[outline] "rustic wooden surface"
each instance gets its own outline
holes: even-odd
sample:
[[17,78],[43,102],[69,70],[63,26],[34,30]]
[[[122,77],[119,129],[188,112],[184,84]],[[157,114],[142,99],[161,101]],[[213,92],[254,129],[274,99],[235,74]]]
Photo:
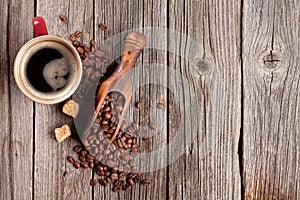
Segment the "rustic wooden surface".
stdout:
[[[0,49],[0,144],[1,148],[0,191],[0,199],[242,199],[300,199],[300,128],[299,95],[300,35],[299,29],[300,19],[300,0],[272,1],[237,0],[191,0],[179,1],[131,0],[127,1],[91,0],[86,1],[78,0],[67,1],[59,0],[1,0],[0,4],[1,22]],[[54,138],[53,129],[65,123],[71,124],[71,119],[61,114],[61,105],[42,105],[31,101],[22,94],[15,83],[13,75],[13,64],[16,54],[22,45],[33,37],[31,18],[39,14],[45,18],[49,32],[54,35],[59,35],[67,39],[70,33],[79,30],[83,32],[83,41],[87,42],[93,38],[99,43],[116,34],[134,28],[152,27],[167,28],[186,34],[202,46],[203,51],[195,68],[183,58],[171,52],[149,49],[145,50],[137,65],[144,70],[135,71],[138,83],[142,83],[147,72],[149,81],[157,79],[157,72],[145,69],[148,63],[158,63],[169,68],[161,69],[158,83],[167,83],[173,91],[153,85],[144,86],[134,92],[133,99],[145,101],[145,107],[150,108],[153,103],[161,98],[166,98],[168,105],[167,110],[169,114],[163,117],[161,124],[166,127],[156,139],[144,142],[143,150],[157,149],[159,143],[171,140],[177,133],[177,125],[183,116],[188,120],[184,127],[185,136],[181,142],[186,142],[196,133],[193,144],[184,150],[185,154],[166,168],[145,174],[154,183],[146,189],[138,186],[126,193],[115,194],[108,188],[97,186],[93,188],[89,186],[89,181],[94,175],[90,170],[75,170],[65,159],[68,154],[72,154],[72,149],[78,142],[71,138],[58,145]],[[153,36],[149,41],[149,45],[161,45],[161,48],[172,48],[176,43],[166,33],[157,38]],[[131,106],[128,113],[132,120],[145,117]],[[184,104],[180,106],[173,92],[183,92]],[[180,53],[186,53],[187,41],[180,39]],[[102,22],[108,23],[108,31],[102,31],[96,26]],[[188,79],[189,85],[176,85],[176,80]],[[68,17],[68,22],[60,22],[59,17],[62,13]],[[191,98],[191,91],[195,91],[196,106]],[[216,139],[216,143],[211,143],[211,138]],[[169,157],[171,152],[165,152]]]
[[243,19],[244,25],[243,56],[244,110],[243,145],[244,149],[243,158],[243,179],[245,195],[246,199],[300,199],[300,159],[299,148],[300,134],[299,130],[300,124],[299,120],[300,114],[299,107],[300,103],[299,94],[300,38],[299,26],[300,20],[300,1],[245,1],[244,6],[245,10]]

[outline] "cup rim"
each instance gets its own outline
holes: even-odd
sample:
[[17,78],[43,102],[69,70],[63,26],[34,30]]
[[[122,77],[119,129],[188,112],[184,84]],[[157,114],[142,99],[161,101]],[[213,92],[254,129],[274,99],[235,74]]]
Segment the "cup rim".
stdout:
[[[82,63],[81,59],[74,46],[64,39],[60,37],[51,35],[43,35],[45,36],[40,36],[32,39],[22,46],[17,55],[15,59],[14,66],[14,77],[19,88],[27,97],[36,102],[44,104],[53,104],[61,102],[65,100],[71,96],[75,92],[79,85],[82,77]],[[26,59],[23,58],[27,51],[34,46],[46,41],[59,43],[65,47],[71,52],[74,57],[75,63],[76,63],[76,67],[75,71],[76,75],[71,79],[71,83],[61,90],[56,92],[44,93],[37,90],[31,85],[30,85],[26,79],[26,75],[23,73],[26,68],[26,64],[25,66]]]

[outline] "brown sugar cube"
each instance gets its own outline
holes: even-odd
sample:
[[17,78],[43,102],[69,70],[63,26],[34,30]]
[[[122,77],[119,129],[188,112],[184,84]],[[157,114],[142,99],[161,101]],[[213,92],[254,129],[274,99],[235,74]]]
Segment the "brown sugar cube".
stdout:
[[64,125],[60,128],[56,128],[54,132],[55,132],[55,136],[57,141],[59,142],[57,143],[60,143],[70,136],[71,135],[71,131],[69,126],[68,125]]
[[68,100],[64,105],[62,111],[64,113],[74,118],[76,118],[77,115],[79,111],[79,104],[76,102],[72,100]]

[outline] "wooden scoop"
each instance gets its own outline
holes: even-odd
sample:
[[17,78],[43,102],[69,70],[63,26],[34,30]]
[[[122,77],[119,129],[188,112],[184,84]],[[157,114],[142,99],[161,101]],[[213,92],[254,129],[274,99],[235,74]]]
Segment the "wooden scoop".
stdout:
[[124,106],[116,129],[110,140],[112,142],[114,140],[118,133],[131,99],[132,93],[132,79],[131,74],[129,71],[135,67],[136,62],[146,43],[146,39],[144,35],[138,32],[129,32],[125,40],[124,47],[121,59],[121,61],[114,72],[107,80],[103,82],[98,92],[96,99],[97,105],[95,110],[91,117],[85,130],[84,135],[87,133],[92,126],[99,112],[107,94],[113,91],[120,92],[124,96],[125,100]]

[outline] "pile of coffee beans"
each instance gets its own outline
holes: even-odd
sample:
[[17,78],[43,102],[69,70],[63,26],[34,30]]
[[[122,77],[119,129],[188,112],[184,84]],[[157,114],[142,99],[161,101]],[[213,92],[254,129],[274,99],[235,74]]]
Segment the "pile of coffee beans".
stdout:
[[[74,147],[74,150],[77,154],[77,159],[71,156],[67,156],[67,160],[72,163],[75,168],[92,169],[99,177],[98,182],[95,178],[90,181],[90,185],[94,186],[99,182],[100,185],[105,186],[112,184],[112,191],[117,192],[129,190],[133,185],[139,183],[146,186],[150,185],[150,180],[146,179],[142,180],[142,173],[136,173],[137,167],[133,157],[137,155],[139,149],[139,145],[137,136],[141,135],[141,131],[137,122],[133,123],[127,127],[124,121],[121,122],[120,130],[115,134],[122,113],[125,100],[123,95],[117,92],[111,92],[106,96],[99,113],[90,130],[82,138],[82,145]],[[82,34],[80,31],[70,35],[70,39],[77,50],[83,61],[83,74],[82,81],[75,94],[77,100],[86,98],[87,94],[92,90],[94,97],[101,85],[114,71],[118,65],[117,61],[110,61],[108,51],[102,47],[95,51],[95,43],[93,39],[91,42],[91,47],[89,48],[84,44],[77,40]],[[140,101],[137,107],[142,108],[142,104]],[[151,126],[155,126],[153,123]]]
[[78,31],[74,32],[76,33],[71,34],[69,38],[72,43],[72,44],[76,49],[79,54],[81,59],[84,60],[87,58],[90,52],[95,50],[95,44],[96,44],[94,40],[91,40],[90,42],[90,46],[88,47],[89,46],[78,39],[82,37],[82,32]]
[[[146,186],[151,184],[149,179],[141,180],[142,173],[132,173],[138,169],[132,158],[137,154],[139,146],[137,138],[133,136],[140,134],[139,126],[137,122],[127,127],[124,122],[123,122],[117,135],[113,141],[110,141],[117,127],[125,99],[122,95],[116,92],[112,92],[107,95],[104,101],[100,111],[90,131],[83,138],[83,146],[77,146],[73,149],[78,155],[78,162],[72,156],[68,156],[67,158],[69,162],[73,163],[75,168],[89,168],[94,169],[95,173],[102,177],[98,180],[101,185],[105,186],[112,184],[114,193],[123,190],[128,191],[135,183],[140,183]],[[94,178],[90,183],[94,187],[97,182]]]

